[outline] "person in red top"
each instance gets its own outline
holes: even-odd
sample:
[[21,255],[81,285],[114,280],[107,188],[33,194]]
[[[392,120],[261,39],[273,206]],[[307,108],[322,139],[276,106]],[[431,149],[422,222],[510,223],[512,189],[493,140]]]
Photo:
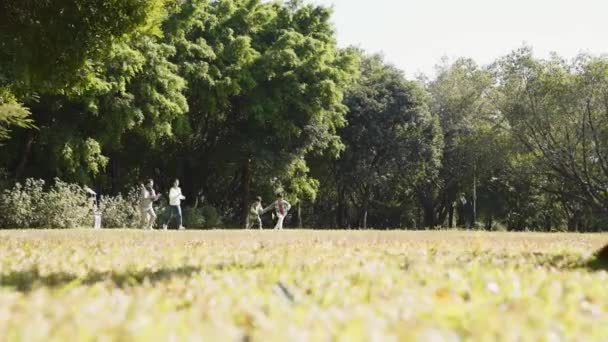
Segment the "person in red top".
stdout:
[[274,209],[277,216],[277,222],[274,228],[276,230],[283,230],[283,222],[288,212],[291,208],[290,203],[283,199],[283,195],[280,193],[276,193],[277,200],[266,208],[264,209],[262,213],[265,213],[273,209]]

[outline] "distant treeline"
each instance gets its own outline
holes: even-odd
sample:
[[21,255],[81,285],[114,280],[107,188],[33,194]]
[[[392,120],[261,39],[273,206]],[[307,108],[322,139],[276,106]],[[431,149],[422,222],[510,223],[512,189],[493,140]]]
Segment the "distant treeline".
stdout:
[[354,48],[338,49],[329,9],[295,0],[283,3],[254,0],[134,0],[50,2],[27,2],[11,0],[0,3],[0,165],[5,171],[0,185],[5,189],[26,178],[61,179],[110,195],[124,193],[147,178],[154,178],[159,189],[166,193],[174,177],[181,180],[187,208],[212,211],[216,221],[227,227],[242,226],[252,199],[259,195],[268,204],[279,189],[294,206],[287,225],[326,228],[397,228],[476,227],[489,229],[597,231],[608,228],[608,58],[582,55],[569,62],[556,56],[546,60],[536,59],[530,47],[523,47],[484,67],[467,58],[440,64],[433,79],[406,80],[402,72],[379,57]]

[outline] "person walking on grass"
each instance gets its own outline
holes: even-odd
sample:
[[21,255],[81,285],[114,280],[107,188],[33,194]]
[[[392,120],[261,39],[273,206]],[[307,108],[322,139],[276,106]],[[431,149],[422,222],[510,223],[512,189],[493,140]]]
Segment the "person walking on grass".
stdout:
[[175,215],[177,219],[179,224],[179,230],[184,230],[185,228],[182,223],[181,201],[185,199],[185,196],[182,195],[181,189],[179,186],[179,179],[175,179],[172,187],[169,192],[169,209],[170,215],[167,221],[163,226],[163,230],[167,230],[169,224]]
[[263,229],[262,225],[262,221],[260,215],[263,211],[262,204],[262,200],[260,196],[258,196],[251,206],[250,209],[248,217],[247,215],[246,229],[251,229],[257,221],[259,228],[261,230]]
[[157,195],[153,187],[154,182],[150,178],[145,185],[141,183],[140,200],[141,220],[141,225],[143,229],[148,229],[153,230],[154,223],[157,217],[152,204],[160,198],[160,194]]
[[265,213],[273,209],[274,209],[277,217],[277,222],[274,228],[276,230],[283,230],[283,222],[288,212],[291,208],[291,205],[287,201],[283,199],[282,193],[277,193],[276,196],[277,200],[271,204],[271,205],[264,209],[262,213]]

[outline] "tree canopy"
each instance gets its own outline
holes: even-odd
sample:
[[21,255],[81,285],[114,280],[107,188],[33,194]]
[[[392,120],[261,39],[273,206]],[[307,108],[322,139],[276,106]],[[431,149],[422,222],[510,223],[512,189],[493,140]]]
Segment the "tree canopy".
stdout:
[[161,189],[168,188],[174,178],[182,179],[188,215],[204,216],[208,225],[242,226],[254,195],[271,202],[276,192],[283,192],[296,209],[287,224],[342,228],[455,227],[524,230],[601,230],[608,221],[608,57],[582,55],[569,62],[558,56],[540,60],[525,46],[485,66],[466,58],[441,62],[434,76],[408,80],[401,71],[380,57],[355,48],[339,48],[331,21],[332,9],[300,1],[224,0],[106,0],[10,1],[0,2],[0,136],[1,188],[31,178],[79,183],[104,194],[126,194],[145,178],[155,178]]

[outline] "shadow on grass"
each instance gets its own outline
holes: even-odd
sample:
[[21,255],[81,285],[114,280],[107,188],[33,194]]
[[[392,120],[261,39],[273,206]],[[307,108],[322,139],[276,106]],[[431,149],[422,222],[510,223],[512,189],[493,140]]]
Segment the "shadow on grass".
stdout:
[[603,270],[608,271],[608,245],[606,245],[595,253],[592,259],[588,262],[587,267],[592,270],[599,271]]
[[254,264],[248,265],[238,264],[216,264],[205,266],[188,266],[172,268],[163,268],[156,270],[151,270],[147,269],[130,271],[118,272],[113,271],[105,272],[92,271],[83,276],[73,274],[65,272],[58,272],[41,275],[39,270],[36,268],[20,271],[16,271],[0,274],[0,287],[7,287],[12,288],[20,292],[28,292],[40,287],[55,288],[70,285],[83,285],[88,286],[103,282],[111,282],[117,287],[121,288],[141,285],[145,283],[153,284],[176,278],[187,278],[206,271],[220,271],[232,269],[238,269],[243,270],[261,268],[263,264]]

